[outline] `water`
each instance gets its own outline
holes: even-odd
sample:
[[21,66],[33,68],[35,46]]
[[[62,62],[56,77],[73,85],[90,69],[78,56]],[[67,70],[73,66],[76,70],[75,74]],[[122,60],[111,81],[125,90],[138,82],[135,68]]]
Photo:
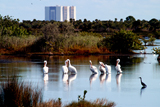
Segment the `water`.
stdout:
[[[54,99],[61,98],[63,103],[66,104],[72,101],[78,101],[78,95],[82,95],[80,96],[83,97],[83,91],[87,89],[86,100],[93,101],[99,98],[106,98],[107,100],[115,102],[117,107],[159,107],[160,103],[159,101],[160,91],[160,65],[157,60],[157,55],[151,54],[138,54],[134,55],[114,55],[80,56],[44,56],[24,57],[6,56],[0,55],[0,81],[7,80],[8,74],[10,78],[14,75],[26,82],[32,83],[33,87],[38,87],[42,89],[43,95],[43,100],[46,101],[50,99]],[[111,74],[107,75],[101,75],[100,72],[96,75],[92,75],[92,74],[89,68],[89,60],[91,60],[94,66],[99,67],[99,60],[106,64],[111,65]],[[64,61],[69,58],[71,60],[71,64],[76,67],[78,72],[77,75],[63,75],[61,68],[64,64]],[[117,75],[117,73],[114,68],[115,68],[115,63],[117,58],[119,58],[122,60],[120,62],[123,73],[121,75]],[[48,61],[49,72],[47,75],[43,75],[42,69],[44,60]],[[142,77],[143,82],[147,84],[147,88],[141,90],[141,86],[139,77]],[[69,77],[70,82],[68,84],[65,77]],[[147,48],[149,53],[151,50]]]

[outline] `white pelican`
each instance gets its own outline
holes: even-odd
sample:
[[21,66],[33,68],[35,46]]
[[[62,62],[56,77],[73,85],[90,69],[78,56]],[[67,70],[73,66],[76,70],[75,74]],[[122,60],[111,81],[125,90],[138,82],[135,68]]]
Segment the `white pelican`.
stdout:
[[105,73],[106,73],[110,74],[111,72],[111,66],[108,65],[103,63],[104,62],[99,62],[100,64],[99,68],[102,74]]
[[47,65],[47,61],[45,60],[44,62],[43,73],[46,73],[44,74],[48,73],[48,67],[45,65]]
[[71,65],[70,60],[71,59],[67,59],[68,64],[69,62],[68,69],[71,73],[72,74],[77,74],[77,69],[73,66]]
[[90,69],[93,74],[97,74],[98,72],[97,68],[96,67],[92,65],[92,61],[90,60],[89,59],[90,65]]
[[65,62],[65,64],[66,65],[62,66],[62,70],[64,74],[68,73],[68,58]]
[[99,62],[100,66],[99,65],[99,69],[101,73],[101,74],[105,74],[106,72],[106,70],[103,62]]
[[115,70],[116,68],[117,73],[122,73],[121,67],[119,63],[120,61],[120,59],[117,59],[116,61],[116,65]]
[[47,90],[48,88],[48,79],[49,81],[48,73],[44,73],[43,75],[44,85],[44,89]]

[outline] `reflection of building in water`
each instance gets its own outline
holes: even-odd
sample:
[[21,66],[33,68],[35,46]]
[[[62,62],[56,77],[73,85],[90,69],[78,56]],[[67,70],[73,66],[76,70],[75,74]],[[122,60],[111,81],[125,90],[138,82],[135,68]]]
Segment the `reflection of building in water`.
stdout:
[[118,88],[119,90],[120,88],[120,86],[122,74],[117,74],[116,77],[116,81]]
[[100,79],[100,83],[103,84],[103,83],[106,79],[106,74],[100,74],[99,79]]
[[90,86],[94,80],[95,81],[98,76],[98,74],[91,74],[90,79],[89,77],[90,82]]

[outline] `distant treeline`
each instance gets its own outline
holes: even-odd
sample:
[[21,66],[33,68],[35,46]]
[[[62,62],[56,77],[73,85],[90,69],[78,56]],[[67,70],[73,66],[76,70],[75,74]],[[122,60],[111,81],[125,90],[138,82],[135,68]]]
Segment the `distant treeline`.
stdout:
[[81,19],[77,20],[70,19],[70,24],[66,25],[66,22],[57,22],[53,20],[51,21],[42,21],[34,19],[32,21],[28,20],[24,20],[21,22],[19,22],[19,19],[12,19],[12,17],[8,16],[3,16],[5,17],[0,16],[0,28],[1,36],[4,35],[10,35],[14,36],[25,35],[34,35],[38,36],[39,35],[43,35],[43,33],[42,28],[49,23],[57,23],[59,31],[61,31],[58,33],[63,33],[69,28],[75,32],[84,32],[82,31],[89,32],[94,32],[103,34],[103,36],[109,35],[112,34],[117,31],[120,31],[121,29],[130,30],[135,33],[144,35],[148,33],[152,33],[154,37],[159,38],[160,38],[160,21],[154,18],[148,21],[144,20],[137,20],[132,16],[130,16],[126,17],[126,20],[120,19],[120,21],[116,20],[118,19],[116,17],[114,21],[110,20],[103,21],[96,19],[95,20],[91,22],[90,20],[85,19],[82,21]]
[[112,52],[123,53],[132,52],[133,49],[143,49],[142,43],[138,40],[143,36],[147,36],[152,39],[153,37],[160,38],[160,22],[156,19],[152,19],[149,21],[142,20],[137,20],[132,16],[128,16],[123,22],[122,18],[119,22],[115,17],[115,21],[104,21],[96,20],[92,22],[86,19],[82,20],[76,20],[70,19],[69,23],[68,21],[63,22],[51,21],[40,21],[35,19],[32,21],[28,20],[24,20],[20,23],[19,19],[14,19],[10,16],[3,16],[5,17],[0,16],[0,54],[7,51],[20,52],[26,53],[35,52],[48,52],[64,54],[77,54],[82,53],[80,54],[89,53],[108,53]]

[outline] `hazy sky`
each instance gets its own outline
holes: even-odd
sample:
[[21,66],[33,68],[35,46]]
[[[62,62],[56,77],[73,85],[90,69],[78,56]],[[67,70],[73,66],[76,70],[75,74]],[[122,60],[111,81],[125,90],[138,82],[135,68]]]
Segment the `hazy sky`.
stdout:
[[26,20],[30,20],[32,21],[33,19],[40,20],[44,20],[45,18],[45,6],[53,6],[57,5],[66,6],[76,6],[76,20],[77,20],[81,19],[82,21],[86,18],[88,20],[92,21],[96,19],[103,20],[115,20],[117,17],[118,21],[122,18],[123,20],[127,19],[125,18],[130,15],[137,19],[143,20],[144,19],[149,21],[153,18],[160,20],[160,0],[0,0],[0,12],[1,16],[3,16],[7,15],[11,16],[15,19],[19,18],[21,20],[19,21]]

